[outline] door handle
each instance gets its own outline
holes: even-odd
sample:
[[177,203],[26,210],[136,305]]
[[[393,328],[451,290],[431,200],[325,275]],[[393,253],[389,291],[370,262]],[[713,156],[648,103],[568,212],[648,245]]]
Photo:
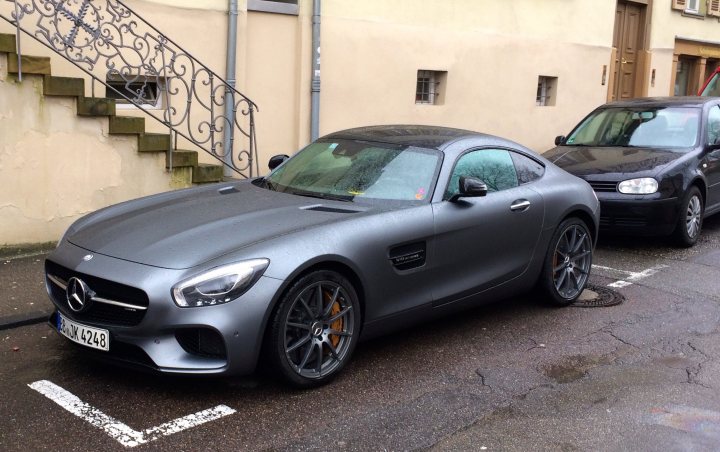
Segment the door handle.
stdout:
[[522,211],[527,210],[530,206],[531,205],[530,201],[524,199],[520,199],[513,202],[510,207],[511,211]]

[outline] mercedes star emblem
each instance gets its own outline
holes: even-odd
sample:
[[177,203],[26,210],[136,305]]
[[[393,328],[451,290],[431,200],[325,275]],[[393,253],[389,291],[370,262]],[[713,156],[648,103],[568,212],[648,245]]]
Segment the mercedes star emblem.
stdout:
[[89,308],[94,294],[86,284],[78,278],[72,276],[67,283],[66,298],[70,309],[78,313],[85,311]]

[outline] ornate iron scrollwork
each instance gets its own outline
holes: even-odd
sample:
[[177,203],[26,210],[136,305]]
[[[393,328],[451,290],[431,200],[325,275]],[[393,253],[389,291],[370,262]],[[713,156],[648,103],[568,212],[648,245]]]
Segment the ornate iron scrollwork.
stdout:
[[[258,109],[255,103],[230,85],[196,58],[159,31],[120,0],[14,0],[15,11],[0,16],[71,62],[126,101],[133,104],[169,128],[175,135],[175,141],[182,138],[207,152],[244,177],[252,177],[258,169],[254,122],[254,114]],[[162,107],[150,106],[147,98],[150,87],[160,90]],[[228,149],[223,149],[225,130],[231,131]],[[235,145],[236,135],[244,141],[240,147]]]

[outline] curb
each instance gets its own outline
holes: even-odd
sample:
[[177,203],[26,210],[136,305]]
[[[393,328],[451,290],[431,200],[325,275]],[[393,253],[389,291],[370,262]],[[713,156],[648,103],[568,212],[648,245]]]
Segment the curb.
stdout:
[[46,322],[51,314],[50,312],[36,311],[31,313],[12,315],[10,316],[0,317],[0,331],[11,329],[23,326],[31,325]]

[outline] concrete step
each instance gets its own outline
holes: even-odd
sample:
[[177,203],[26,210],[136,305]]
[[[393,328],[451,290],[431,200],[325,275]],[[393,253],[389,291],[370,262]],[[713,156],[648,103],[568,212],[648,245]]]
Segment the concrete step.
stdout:
[[11,34],[0,34],[0,52],[7,53],[16,53],[16,39],[15,35]]
[[158,134],[146,133],[138,137],[138,152],[149,152],[166,151],[170,150],[171,138],[169,134]]
[[54,96],[71,96],[80,97],[84,96],[84,79],[80,78],[49,76],[45,76],[43,81],[44,93],[45,95]]
[[[174,150],[172,154],[172,164],[173,168],[184,167],[198,167],[198,154],[196,151],[184,150]],[[169,168],[170,163],[168,161],[165,166]]]
[[117,116],[111,116],[109,119],[109,133],[114,134],[145,134],[145,118],[141,117]]
[[[22,67],[22,74],[51,75],[50,57],[40,57],[36,56],[22,55],[21,59]],[[18,74],[18,67],[17,54],[13,53],[8,53],[8,72],[14,74]]]
[[223,165],[207,164],[200,163],[198,166],[193,168],[193,176],[192,183],[209,183],[218,182],[222,180],[223,176]]
[[77,99],[77,114],[80,116],[114,116],[116,113],[116,109],[115,100],[106,98],[81,97]]

